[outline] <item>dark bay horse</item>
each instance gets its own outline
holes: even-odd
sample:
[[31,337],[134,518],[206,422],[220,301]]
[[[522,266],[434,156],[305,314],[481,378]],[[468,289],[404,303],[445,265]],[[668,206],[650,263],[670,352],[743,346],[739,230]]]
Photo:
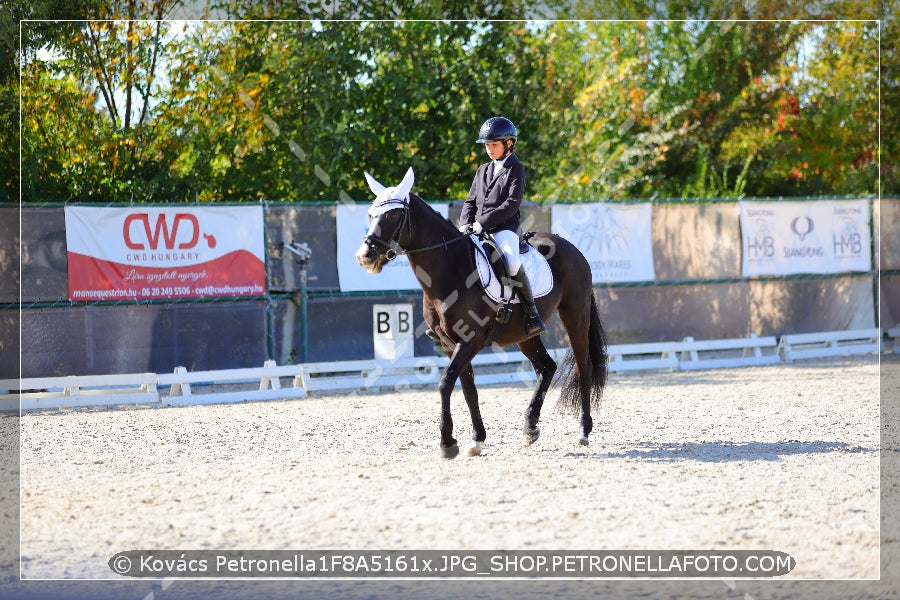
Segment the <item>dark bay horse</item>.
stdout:
[[[359,264],[371,273],[379,273],[385,264],[400,254],[406,254],[424,293],[424,318],[451,359],[439,382],[441,401],[440,446],[443,457],[452,458],[459,453],[450,411],[450,398],[458,378],[471,416],[474,433],[469,455],[478,455],[486,435],[480,411],[471,360],[493,340],[502,347],[516,343],[536,371],[537,387],[526,409],[524,430],[527,443],[533,443],[539,435],[538,422],[545,396],[558,368],[539,337],[525,338],[521,305],[514,303],[511,319],[496,339],[492,339],[497,305],[486,294],[477,275],[473,254],[475,244],[449,221],[411,192],[414,177],[411,167],[398,187],[385,187],[367,173],[366,178],[376,198],[369,210],[370,228],[356,255]],[[592,426],[591,407],[598,409],[607,374],[607,352],[605,335],[593,293],[590,267],[581,252],[567,240],[551,233],[537,233],[529,242],[547,259],[553,274],[553,290],[535,300],[544,321],[556,311],[566,329],[571,348],[564,360],[559,379],[562,383],[560,405],[572,412],[580,411],[582,434],[578,443],[587,445]]]

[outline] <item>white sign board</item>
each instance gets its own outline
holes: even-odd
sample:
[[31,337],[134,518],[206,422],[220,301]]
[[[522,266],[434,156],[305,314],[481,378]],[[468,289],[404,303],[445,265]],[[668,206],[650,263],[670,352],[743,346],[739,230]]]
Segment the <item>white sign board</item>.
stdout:
[[391,360],[414,357],[413,309],[412,304],[374,304],[373,310],[374,359]]
[[634,204],[581,203],[577,204],[558,204],[553,206],[551,215],[553,232],[572,242],[584,255],[590,264],[593,283],[641,281],[651,281],[655,279],[651,235],[652,204],[648,203]]
[[[355,255],[369,229],[367,214],[369,205],[339,204],[336,208],[337,254],[336,260],[337,264],[340,290],[344,292],[351,291],[375,291],[416,290],[420,288],[407,258],[401,255],[385,265],[380,274],[370,274],[358,264]],[[448,214],[448,203],[430,205],[446,218]]]
[[871,267],[871,242],[868,200],[814,201],[740,202],[740,219],[743,253],[741,274],[745,277],[757,275],[822,274],[855,271],[868,271]]

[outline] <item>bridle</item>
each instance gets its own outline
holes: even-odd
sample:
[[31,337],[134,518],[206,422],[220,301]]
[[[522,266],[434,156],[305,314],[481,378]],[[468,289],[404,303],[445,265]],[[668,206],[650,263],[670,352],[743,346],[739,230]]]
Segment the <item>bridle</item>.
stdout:
[[[403,201],[403,212],[399,221],[390,236],[385,239],[373,233],[367,234],[362,242],[372,250],[379,253],[377,259],[383,259],[388,262],[393,261],[399,254],[405,254],[409,253],[400,247],[399,239],[403,226],[407,223],[409,215],[409,204]],[[378,251],[378,247],[383,248],[383,252]]]
[[[403,227],[409,223],[409,217],[410,207],[407,201],[394,200],[383,204],[402,204],[403,213],[393,231],[386,239],[372,233],[367,234],[362,242],[373,251],[378,253],[377,259],[390,262],[400,255],[408,255],[449,246],[456,242],[467,238],[466,234],[424,247],[410,250],[403,249],[399,244],[399,240]],[[383,213],[395,209],[387,209]],[[379,248],[385,250],[380,252]]]

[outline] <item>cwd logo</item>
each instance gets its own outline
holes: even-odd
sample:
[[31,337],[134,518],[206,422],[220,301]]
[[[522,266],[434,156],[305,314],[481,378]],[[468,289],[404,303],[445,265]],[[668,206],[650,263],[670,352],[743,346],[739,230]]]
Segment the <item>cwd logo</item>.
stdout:
[[[171,250],[178,249],[188,249],[196,247],[201,233],[199,223],[195,215],[188,213],[176,213],[172,218],[171,226],[167,219],[167,215],[163,213],[157,214],[155,223],[151,225],[151,216],[146,213],[132,213],[125,218],[123,226],[123,238],[128,248],[133,250],[158,249],[161,241],[166,249]],[[211,235],[203,234],[210,248],[215,247],[215,238]],[[190,229],[189,233],[183,234],[179,239],[179,230],[184,231],[186,226]]]

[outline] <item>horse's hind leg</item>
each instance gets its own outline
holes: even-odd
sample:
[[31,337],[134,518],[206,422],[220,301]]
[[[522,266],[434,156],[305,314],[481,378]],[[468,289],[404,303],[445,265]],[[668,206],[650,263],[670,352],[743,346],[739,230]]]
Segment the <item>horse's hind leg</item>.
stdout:
[[538,422],[545,397],[557,368],[556,363],[547,351],[540,337],[533,337],[519,344],[519,348],[531,363],[535,371],[537,383],[535,391],[526,409],[524,426],[525,442],[530,445],[538,439],[539,435]]
[[589,349],[585,347],[582,349],[580,344],[573,342],[572,346],[575,358],[575,368],[578,385],[578,397],[580,401],[581,414],[580,421],[582,431],[582,435],[578,442],[579,445],[587,446],[589,443],[589,435],[593,428],[593,420],[591,416],[591,385],[592,383],[589,360]]
[[[571,311],[561,307],[559,313],[561,319],[568,334],[572,352],[571,359],[574,364],[572,370],[566,373],[561,392],[561,400],[564,405],[580,411],[581,415],[580,421],[582,434],[578,441],[579,445],[589,445],[589,436],[593,427],[593,421],[590,413],[591,409],[591,395],[592,381],[590,361],[590,313],[584,310]],[[567,369],[573,365],[566,364]]]
[[473,443],[466,453],[470,456],[480,455],[482,449],[481,444],[486,440],[486,433],[481,416],[477,389],[475,385],[473,368],[470,364],[467,368],[462,371],[459,378],[464,396],[471,416],[473,427]]

